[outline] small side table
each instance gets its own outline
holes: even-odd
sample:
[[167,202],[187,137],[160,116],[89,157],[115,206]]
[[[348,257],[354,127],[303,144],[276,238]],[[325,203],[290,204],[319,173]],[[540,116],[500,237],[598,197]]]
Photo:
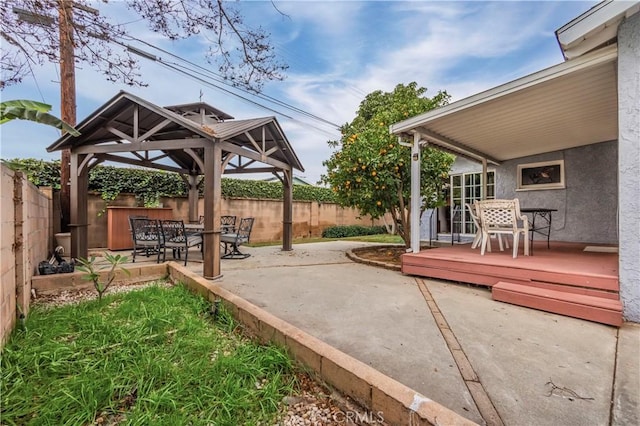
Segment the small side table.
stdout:
[[[550,247],[550,236],[552,221],[552,213],[557,211],[557,209],[543,208],[520,208],[521,213],[529,213],[532,215],[530,227],[530,235],[531,253],[533,253],[533,245],[534,233],[537,233],[546,236],[548,250]],[[538,222],[536,225],[536,218]]]

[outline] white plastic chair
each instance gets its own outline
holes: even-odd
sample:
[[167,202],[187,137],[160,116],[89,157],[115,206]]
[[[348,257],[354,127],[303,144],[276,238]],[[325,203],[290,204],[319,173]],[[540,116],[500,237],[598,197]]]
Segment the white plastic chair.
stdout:
[[519,201],[517,198],[512,200],[485,200],[477,202],[482,232],[482,240],[481,255],[484,255],[491,234],[499,236],[504,234],[513,236],[513,258],[517,257],[520,233],[524,235],[524,252],[525,256],[529,255],[528,233],[529,229],[528,218],[520,213]]
[[[480,245],[482,241],[482,232],[480,219],[478,213],[477,201],[475,201],[473,205],[466,203],[465,205],[469,212],[469,214],[476,228],[476,233],[473,241],[471,247],[472,249],[476,249]],[[504,249],[503,244],[502,237],[499,233],[497,237],[498,238],[500,250],[503,251]],[[505,238],[504,245],[507,249],[510,248],[509,243]],[[490,242],[487,246],[488,251],[491,252],[491,245]]]

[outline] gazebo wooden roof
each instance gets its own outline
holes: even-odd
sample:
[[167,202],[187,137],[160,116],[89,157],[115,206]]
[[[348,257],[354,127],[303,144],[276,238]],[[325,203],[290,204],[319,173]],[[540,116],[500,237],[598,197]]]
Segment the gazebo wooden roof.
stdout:
[[220,231],[221,175],[239,173],[274,173],[283,183],[283,250],[290,250],[292,245],[292,187],[293,169],[305,171],[275,117],[235,120],[230,115],[205,103],[199,103],[161,107],[129,93],[122,91],[76,126],[81,134],[76,137],[66,134],[47,148],[48,152],[67,149],[71,151],[71,257],[86,257],[88,253],[87,240],[87,205],[88,171],[97,164],[109,161],[180,173],[189,184],[189,220],[196,221],[198,217],[198,185],[200,177],[204,176],[204,277],[213,279],[220,276]]

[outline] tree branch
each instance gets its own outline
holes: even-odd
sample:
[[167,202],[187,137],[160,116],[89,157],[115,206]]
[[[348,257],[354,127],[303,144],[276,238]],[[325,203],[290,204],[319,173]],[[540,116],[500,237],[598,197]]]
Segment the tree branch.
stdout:
[[[195,36],[215,35],[214,47],[204,54],[208,61],[214,60],[221,61],[219,69],[225,77],[255,91],[260,91],[264,80],[279,80],[284,77],[280,74],[288,67],[277,62],[267,36],[260,30],[243,29],[241,16],[227,10],[233,3],[205,0],[125,0],[128,6],[145,20],[151,29],[173,40]],[[67,0],[5,0],[0,9],[0,37],[4,40],[11,53],[3,49],[2,59],[3,71],[3,86],[13,85],[29,72],[25,65],[29,61],[41,63],[45,61],[58,62],[59,38],[56,21],[58,2]],[[73,22],[76,45],[75,54],[76,61],[87,63],[102,72],[109,81],[121,81],[126,84],[144,86],[138,63],[126,50],[126,44],[121,41],[129,37],[124,29],[102,15],[93,13],[86,0],[75,0],[74,5],[74,17]],[[238,44],[238,55],[232,54],[232,50],[225,47]],[[116,43],[123,52],[118,54],[109,43]],[[14,13],[14,9],[23,10],[20,15]],[[12,75],[7,75],[7,70],[11,70]]]

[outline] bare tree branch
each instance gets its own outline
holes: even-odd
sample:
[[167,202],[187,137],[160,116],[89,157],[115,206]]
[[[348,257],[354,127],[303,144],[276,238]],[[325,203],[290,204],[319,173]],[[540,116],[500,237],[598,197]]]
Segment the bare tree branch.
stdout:
[[[256,91],[260,90],[265,81],[282,79],[287,66],[278,62],[267,35],[261,28],[253,29],[245,26],[242,18],[231,2],[204,0],[125,0],[126,6],[146,21],[150,29],[172,40],[176,40],[199,36],[210,40],[212,45],[203,55],[209,63],[216,65],[223,76],[236,84]],[[28,72],[27,62],[39,63],[59,61],[58,9],[62,0],[4,0],[0,6],[0,36],[5,42],[2,51],[2,76],[0,88],[18,83]],[[73,20],[76,63],[86,63],[105,75],[106,80],[133,85],[145,85],[137,61],[125,47],[125,40],[130,39],[124,27],[110,21],[92,8],[96,4],[85,0],[73,1]]]

